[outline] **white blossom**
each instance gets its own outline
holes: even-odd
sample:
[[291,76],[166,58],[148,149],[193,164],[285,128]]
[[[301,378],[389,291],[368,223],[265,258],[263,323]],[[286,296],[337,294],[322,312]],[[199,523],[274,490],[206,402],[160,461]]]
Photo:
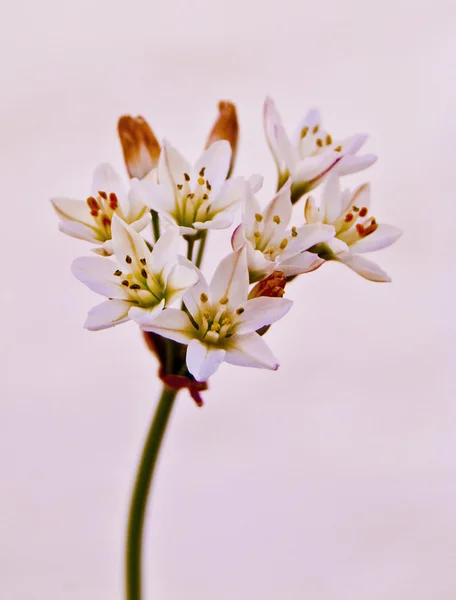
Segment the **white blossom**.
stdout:
[[150,209],[141,201],[141,193],[137,186],[138,180],[132,180],[127,193],[121,179],[110,164],[100,164],[93,175],[92,193],[85,201],[62,197],[56,197],[51,199],[54,208],[60,218],[59,229],[67,235],[94,243],[98,246],[92,249],[95,253],[105,256],[111,255],[113,251],[111,242],[112,234],[112,221],[115,214],[138,232],[142,231],[151,221]]
[[403,232],[399,229],[391,225],[377,223],[376,219],[370,214],[370,184],[363,184],[353,191],[347,190],[341,191],[338,175],[334,174],[328,180],[323,190],[321,206],[319,208],[312,197],[308,197],[305,208],[305,216],[308,223],[324,223],[333,225],[336,233],[334,238],[322,244],[315,246],[312,250],[319,253],[325,259],[332,259],[340,261],[365,278],[376,282],[390,282],[390,277],[377,264],[365,258],[362,254],[389,246],[397,240]]
[[232,238],[232,245],[235,250],[246,244],[249,273],[251,283],[258,281],[269,275],[274,271],[281,271],[285,277],[290,277],[317,269],[325,261],[313,253],[306,252],[311,246],[330,240],[334,235],[335,231],[333,226],[319,223],[303,225],[299,227],[288,227],[292,214],[292,205],[290,197],[290,180],[281,189],[267,206],[262,210],[250,184],[245,183],[245,194],[243,206],[243,218],[242,223],[235,231]]
[[114,214],[112,222],[113,246],[116,262],[108,258],[96,257],[80,257],[73,262],[72,271],[75,276],[92,290],[107,297],[106,301],[95,307],[89,312],[85,327],[90,330],[99,330],[114,326],[132,319],[140,324],[144,318],[149,323],[165,308],[181,297],[199,279],[194,269],[178,263],[178,250],[179,236],[176,228],[164,232],[151,251],[141,236],[130,226]]
[[185,159],[175,148],[165,141],[160,157],[158,167],[140,182],[144,201],[164,219],[178,226],[181,235],[197,235],[201,230],[227,228],[232,224],[235,211],[241,199],[243,183],[243,177],[226,179],[230,168],[231,152],[230,144],[224,139],[213,143],[202,154],[193,167]]
[[260,297],[248,300],[249,282],[246,252],[245,248],[240,248],[223,259],[217,268],[209,286],[201,273],[198,283],[186,293],[183,299],[186,311],[175,309],[167,309],[150,323],[143,319],[142,328],[183,344],[188,344],[186,359],[187,368],[197,381],[205,381],[214,373],[223,361],[237,365],[277,370],[279,364],[262,337],[255,331],[282,318],[293,305],[289,299]]
[[369,154],[358,156],[357,153],[367,139],[367,135],[361,134],[342,139],[335,139],[322,128],[320,113],[314,109],[310,110],[298,126],[292,140],[288,137],[280,116],[273,101],[267,97],[264,107],[264,124],[267,140],[274,157],[279,175],[279,187],[291,176],[293,181],[292,192],[292,201],[296,202],[301,196],[318,186],[334,168],[341,175],[357,172],[366,168],[375,162],[376,156]]

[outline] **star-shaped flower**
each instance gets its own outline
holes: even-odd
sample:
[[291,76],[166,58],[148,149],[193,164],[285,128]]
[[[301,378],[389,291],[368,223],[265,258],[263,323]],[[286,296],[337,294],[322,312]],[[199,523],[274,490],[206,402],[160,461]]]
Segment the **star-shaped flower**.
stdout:
[[346,189],[342,193],[338,176],[334,173],[328,180],[323,190],[321,207],[319,208],[312,197],[308,197],[305,208],[305,216],[308,223],[326,223],[334,226],[336,233],[334,238],[322,244],[317,244],[311,250],[327,260],[337,260],[343,263],[365,278],[377,282],[387,282],[391,281],[390,277],[375,263],[363,257],[364,253],[387,247],[396,241],[402,234],[401,230],[391,225],[377,223],[376,219],[370,215],[370,184],[364,184],[352,191]]
[[290,197],[290,180],[281,189],[270,203],[262,210],[250,184],[245,184],[245,194],[243,208],[243,221],[233,233],[232,245],[235,250],[246,244],[249,273],[251,283],[258,281],[276,271],[281,271],[286,278],[314,270],[325,262],[315,254],[307,251],[311,246],[330,240],[335,234],[334,226],[318,223],[288,228],[292,213],[292,205]]
[[292,300],[275,297],[259,297],[249,300],[249,280],[245,247],[226,256],[218,266],[209,286],[201,273],[198,283],[186,293],[183,300],[186,311],[175,309],[167,309],[150,323],[142,320],[142,328],[188,346],[186,358],[187,368],[197,381],[206,381],[217,369],[223,361],[237,365],[277,370],[279,364],[262,338],[256,331],[282,318],[292,306]]
[[365,169],[376,161],[376,156],[369,154],[358,156],[357,153],[368,137],[364,134],[356,135],[343,139],[333,139],[331,135],[322,128],[320,113],[314,109],[309,111],[299,125],[292,140],[288,137],[280,116],[273,101],[267,97],[264,107],[264,126],[268,143],[272,152],[277,166],[279,177],[279,188],[291,176],[293,181],[292,190],[292,200],[294,204],[303,195],[318,186],[331,171],[337,167],[337,172],[341,175],[352,173]]
[[95,307],[89,312],[85,327],[90,330],[99,330],[114,326],[131,319],[141,323],[144,318],[149,324],[163,309],[182,297],[185,291],[196,283],[198,276],[194,269],[178,264],[178,250],[179,236],[176,228],[167,230],[156,243],[152,251],[137,232],[114,214],[112,222],[113,246],[116,262],[103,257],[80,257],[73,262],[72,271],[76,278],[92,290],[107,297],[106,301]]
[[54,208],[60,218],[59,229],[70,236],[97,244],[97,247],[92,249],[95,253],[105,256],[112,255],[112,222],[114,214],[130,225],[138,232],[142,231],[151,221],[150,209],[141,201],[141,193],[137,186],[138,180],[132,180],[130,190],[126,191],[121,179],[110,164],[100,164],[94,172],[92,188],[92,195],[88,197],[86,201],[77,200],[64,197],[56,197],[51,199]]
[[144,192],[144,200],[166,220],[178,226],[181,235],[197,235],[201,230],[227,228],[233,223],[233,213],[241,199],[243,182],[242,176],[225,180],[230,169],[231,153],[230,144],[225,139],[213,143],[200,157],[193,168],[175,148],[165,141],[160,157],[158,169],[149,174],[140,184]]

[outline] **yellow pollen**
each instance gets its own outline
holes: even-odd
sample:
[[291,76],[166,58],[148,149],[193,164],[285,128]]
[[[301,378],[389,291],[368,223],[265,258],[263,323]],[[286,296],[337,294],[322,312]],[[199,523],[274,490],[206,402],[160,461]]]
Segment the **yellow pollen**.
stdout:
[[221,327],[219,323],[213,323],[211,327],[211,331],[218,332],[219,332]]
[[200,300],[203,304],[204,303],[208,301],[208,297],[207,294],[203,293],[202,292],[200,296]]
[[204,311],[203,313],[203,317],[207,320],[209,320],[209,319],[211,315],[210,311]]
[[308,133],[309,127],[305,126],[307,127],[304,127],[301,131],[301,138],[302,138],[306,137],[307,133]]
[[331,135],[328,134],[326,137],[326,143],[327,145],[331,145],[332,143],[332,139]]
[[226,318],[225,317],[222,321],[222,326],[231,326],[232,323],[230,319]]
[[273,220],[276,224],[280,224],[281,221],[279,216],[278,215],[274,215]]
[[298,235],[297,229],[294,225],[291,230],[292,234],[292,237],[297,237]]
[[255,216],[256,221],[258,222],[262,222],[263,218],[263,217],[260,213],[256,213]]
[[314,126],[312,132],[314,134],[316,134],[317,133],[319,129],[319,125],[318,124]]
[[275,253],[276,250],[275,247],[272,246],[268,248],[265,252],[265,254],[271,254]]
[[287,247],[288,243],[288,239],[286,238],[285,238],[281,241],[280,245],[280,249],[283,250]]
[[246,310],[242,307],[240,307],[236,309],[236,313],[239,315],[240,315]]
[[199,178],[198,179],[198,184],[202,186],[203,185],[205,184],[205,179],[201,177]]
[[255,238],[259,238],[261,237],[261,233],[259,231],[255,231],[253,234]]
[[221,305],[225,305],[228,304],[229,300],[227,296],[222,297],[219,301],[219,302]]
[[341,152],[342,150],[342,146],[338,145],[340,146],[338,146],[333,149],[337,152]]
[[323,142],[321,138],[317,138],[316,143],[316,144],[318,147],[322,147],[323,146]]

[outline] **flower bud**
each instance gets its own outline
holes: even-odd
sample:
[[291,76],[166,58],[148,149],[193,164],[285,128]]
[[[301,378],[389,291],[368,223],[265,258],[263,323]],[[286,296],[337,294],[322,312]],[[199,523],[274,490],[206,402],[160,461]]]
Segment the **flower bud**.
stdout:
[[256,284],[249,294],[248,298],[251,299],[261,297],[275,297],[279,298],[283,297],[286,283],[286,279],[281,271],[274,271],[271,275]]
[[230,170],[228,176],[230,175],[233,169],[236,156],[239,132],[239,126],[237,116],[236,108],[234,104],[228,101],[220,101],[218,105],[219,113],[217,120],[215,122],[207,140],[205,148],[207,148],[214,142],[220,140],[227,140],[230,144],[232,152]]
[[131,178],[135,177],[142,180],[151,170],[157,166],[160,154],[160,145],[147,122],[140,116],[135,118],[128,115],[123,115],[118,122],[118,132],[122,147],[124,159],[128,173]]

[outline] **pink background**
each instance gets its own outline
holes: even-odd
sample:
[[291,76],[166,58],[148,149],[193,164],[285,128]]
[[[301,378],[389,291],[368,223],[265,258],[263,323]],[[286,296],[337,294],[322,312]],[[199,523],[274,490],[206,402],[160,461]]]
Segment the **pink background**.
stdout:
[[[274,600],[307,598],[314,600],[453,600],[456,596],[456,501],[454,271],[454,210],[455,96],[456,11],[453,1],[312,2],[260,0],[144,2],[42,0],[11,3],[3,11],[0,40],[1,80],[2,234],[0,474],[0,598],[7,600],[121,600],[123,591],[123,548],[126,514],[134,470],[159,388],[155,363],[132,324],[96,334],[82,329],[86,311],[100,299],[70,276],[70,260],[88,252],[85,243],[61,235],[47,198],[54,195],[87,196],[93,167],[105,160],[123,169],[115,128],[117,117],[125,112],[146,116],[159,136],[166,136],[190,158],[196,158],[215,116],[217,100],[228,97],[238,103],[242,134],[237,173],[265,173],[264,203],[272,192],[276,173],[262,133],[261,106],[266,93],[274,97],[291,130],[309,106],[321,107],[327,128],[338,137],[365,130],[371,134],[366,150],[378,153],[381,160],[369,172],[345,179],[350,185],[371,179],[376,218],[402,227],[406,233],[396,245],[374,257],[393,275],[393,285],[375,285],[333,263],[296,281],[287,291],[296,301],[293,311],[268,334],[268,341],[283,365],[277,374],[224,366],[212,380],[205,408],[198,410],[185,393],[179,398],[161,461],[146,545],[147,597],[163,600]],[[228,235],[212,235],[207,271],[228,249]]]

